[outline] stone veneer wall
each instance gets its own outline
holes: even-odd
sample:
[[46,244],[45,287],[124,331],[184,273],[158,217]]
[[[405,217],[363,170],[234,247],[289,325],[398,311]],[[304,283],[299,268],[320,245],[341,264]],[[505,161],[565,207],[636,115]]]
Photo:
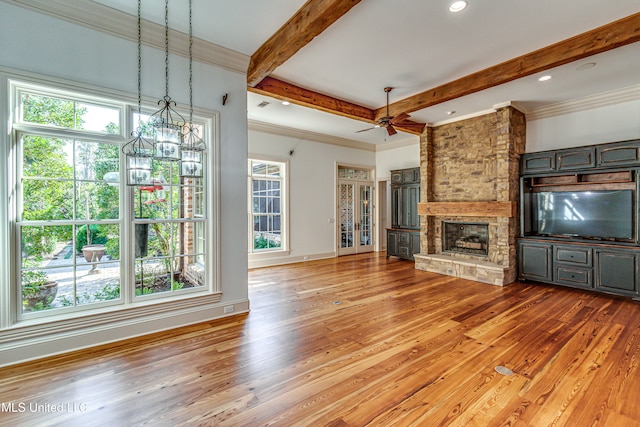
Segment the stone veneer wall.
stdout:
[[[506,201],[519,202],[519,157],[525,150],[526,123],[524,114],[511,107],[504,107],[490,114],[436,127],[427,127],[421,138],[421,200],[433,202],[465,202]],[[416,268],[456,275],[501,285],[513,282],[517,274],[516,241],[520,217],[464,217],[452,215],[448,216],[421,216],[421,256],[416,258]],[[485,258],[462,254],[442,254],[442,235],[441,224],[443,220],[466,222],[483,222],[489,224],[489,255]],[[456,273],[447,259],[459,260],[460,269],[465,270],[464,274]],[[494,270],[500,273],[475,272],[478,265]],[[423,257],[430,254],[443,255],[439,257]]]

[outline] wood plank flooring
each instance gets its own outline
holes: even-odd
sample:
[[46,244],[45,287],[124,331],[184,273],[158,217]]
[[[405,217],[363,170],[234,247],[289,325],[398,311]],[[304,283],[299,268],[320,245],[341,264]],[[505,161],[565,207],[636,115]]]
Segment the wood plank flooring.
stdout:
[[[285,266],[256,269],[249,272],[251,313],[7,368],[0,369],[0,426],[25,426],[373,426],[640,426],[640,305],[628,299],[539,284],[517,283],[503,288],[415,270],[412,263],[373,253]],[[497,365],[511,369],[512,376],[496,372]]]

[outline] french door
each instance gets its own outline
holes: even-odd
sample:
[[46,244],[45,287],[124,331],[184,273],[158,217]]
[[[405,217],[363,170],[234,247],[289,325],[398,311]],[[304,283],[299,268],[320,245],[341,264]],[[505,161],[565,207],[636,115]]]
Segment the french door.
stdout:
[[339,256],[373,251],[374,245],[373,238],[374,234],[373,207],[373,193],[374,189],[373,182],[364,182],[349,180],[339,180],[338,204],[339,230],[338,253]]

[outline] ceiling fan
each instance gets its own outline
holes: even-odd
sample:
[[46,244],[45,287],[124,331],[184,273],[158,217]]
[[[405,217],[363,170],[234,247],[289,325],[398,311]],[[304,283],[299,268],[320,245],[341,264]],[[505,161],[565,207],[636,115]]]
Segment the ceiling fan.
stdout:
[[406,120],[411,116],[405,113],[401,113],[397,116],[394,117],[389,115],[389,94],[393,88],[387,86],[384,90],[386,94],[386,115],[378,120],[378,125],[373,127],[356,131],[358,133],[382,127],[386,128],[387,132],[389,136],[395,135],[397,132],[394,127],[394,125],[400,125],[400,123]]

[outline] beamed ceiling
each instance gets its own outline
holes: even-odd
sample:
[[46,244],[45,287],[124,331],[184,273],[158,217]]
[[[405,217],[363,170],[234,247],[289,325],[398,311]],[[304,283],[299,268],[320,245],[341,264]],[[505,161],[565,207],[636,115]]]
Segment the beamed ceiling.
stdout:
[[[250,123],[287,128],[340,139],[373,144],[400,141],[416,141],[424,123],[439,124],[486,112],[497,106],[511,104],[533,117],[547,111],[562,111],[562,105],[588,99],[592,106],[602,99],[640,99],[640,0],[468,0],[468,7],[457,15],[448,11],[451,0],[241,0],[228,1],[193,0],[194,36],[203,41],[247,60],[248,116]],[[384,87],[390,87],[390,115],[410,114],[411,118],[398,125],[399,134],[389,137],[383,128],[361,133],[387,114]],[[136,16],[136,2],[128,0],[58,0],[56,4],[107,7]],[[188,22],[185,0],[170,0],[170,27],[186,34]],[[164,24],[164,2],[160,0],[143,0],[143,19],[159,24]],[[50,6],[42,0],[3,0],[12,3]],[[538,76],[550,74],[551,80],[539,83]],[[281,105],[284,99],[292,105]]]

